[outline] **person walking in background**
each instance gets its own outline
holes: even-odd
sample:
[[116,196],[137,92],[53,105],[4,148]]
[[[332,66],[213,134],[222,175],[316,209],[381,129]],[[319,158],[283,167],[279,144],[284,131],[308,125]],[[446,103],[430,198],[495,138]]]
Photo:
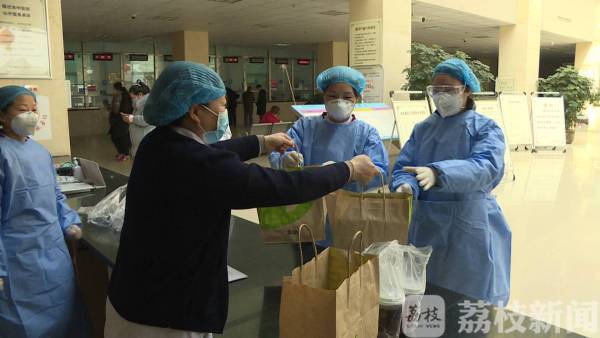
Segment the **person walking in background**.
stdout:
[[279,117],[280,108],[275,105],[271,107],[270,111],[266,112],[261,118],[260,123],[270,123],[272,123],[270,124],[282,122],[281,121]]
[[261,119],[266,112],[267,98],[267,94],[265,88],[264,90],[260,84],[256,86],[256,89],[258,93],[256,102],[257,110],[257,116],[258,114]]
[[121,113],[122,118],[125,123],[129,124],[129,130],[131,142],[131,153],[134,157],[138,147],[144,136],[155,128],[144,121],[143,114],[143,109],[146,101],[149,95],[150,89],[146,84],[138,80],[138,82],[130,87],[129,94],[132,101],[133,110],[133,114],[127,114]]
[[248,86],[246,93],[245,91],[242,98],[243,102],[244,108],[244,126],[249,129],[252,124],[253,110],[253,106],[256,100],[255,99],[254,93],[252,91],[252,87]]
[[132,114],[133,110],[131,99],[127,90],[123,86],[121,82],[115,82],[113,88],[111,110],[109,118],[110,129],[109,132],[111,139],[117,150],[116,159],[120,161],[129,160],[131,142],[129,132],[129,125],[125,122],[124,122],[121,114]]
[[237,124],[237,101],[240,95],[229,87],[226,87],[227,111],[228,109],[229,124],[235,127]]

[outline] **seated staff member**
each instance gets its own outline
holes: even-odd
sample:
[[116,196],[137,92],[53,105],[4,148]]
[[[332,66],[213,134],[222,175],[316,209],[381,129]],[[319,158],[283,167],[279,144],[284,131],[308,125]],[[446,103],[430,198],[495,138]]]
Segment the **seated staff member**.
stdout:
[[145,120],[158,127],[145,137],[139,148],[128,184],[126,209],[119,250],[108,291],[105,337],[210,337],[212,333],[222,333],[227,316],[228,295],[227,254],[231,210],[294,204],[316,199],[340,188],[350,181],[368,182],[379,172],[367,156],[358,156],[349,161],[296,172],[279,171],[242,162],[261,155],[293,146],[293,142],[284,134],[242,137],[209,145],[225,134],[227,116],[224,84],[218,75],[206,66],[189,62],[175,62],[163,71],[153,88],[144,110]]

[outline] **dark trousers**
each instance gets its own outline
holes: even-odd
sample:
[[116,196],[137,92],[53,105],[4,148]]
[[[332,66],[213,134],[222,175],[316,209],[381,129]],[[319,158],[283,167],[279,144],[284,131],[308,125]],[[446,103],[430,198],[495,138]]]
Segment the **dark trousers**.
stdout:
[[264,103],[259,103],[255,106],[257,106],[257,115],[261,116],[265,114],[266,112],[266,102]]
[[246,128],[250,128],[253,122],[253,106],[251,105],[249,106],[245,106],[244,109],[244,124]]
[[233,126],[236,126],[237,124],[237,113],[235,109],[228,109],[228,114],[229,124]]
[[113,123],[110,130],[111,140],[113,143],[119,154],[130,155],[131,141],[129,133],[129,127],[125,122],[121,121],[110,121]]

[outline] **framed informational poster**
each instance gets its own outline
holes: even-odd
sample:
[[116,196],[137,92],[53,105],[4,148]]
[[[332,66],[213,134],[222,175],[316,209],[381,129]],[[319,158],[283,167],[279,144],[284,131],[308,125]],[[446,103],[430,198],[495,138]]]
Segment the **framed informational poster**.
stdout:
[[37,95],[36,99],[37,101],[37,110],[39,117],[38,124],[37,124],[35,133],[32,138],[38,141],[51,140],[52,138],[52,128],[51,121],[50,106],[49,97],[45,96]]
[[51,78],[50,53],[46,0],[0,0],[0,78]]
[[534,148],[543,147],[566,147],[564,105],[563,97],[542,97],[532,96],[531,99],[533,138]]
[[382,63],[382,23],[381,19],[377,19],[373,20],[357,21],[350,23],[350,66],[381,65]]
[[362,95],[363,102],[368,103],[373,103],[384,102],[384,71],[382,65],[374,65],[370,66],[358,66],[354,68],[358,70],[365,76],[366,81],[366,85]]

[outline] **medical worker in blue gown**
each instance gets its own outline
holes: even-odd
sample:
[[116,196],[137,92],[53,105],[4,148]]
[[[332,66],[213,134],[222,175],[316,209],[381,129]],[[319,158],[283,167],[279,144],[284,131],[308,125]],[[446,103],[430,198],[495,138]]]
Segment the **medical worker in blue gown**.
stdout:
[[[385,147],[376,129],[366,122],[356,119],[352,113],[356,104],[366,85],[366,81],[362,73],[352,68],[344,66],[337,66],[328,69],[318,75],[316,80],[317,86],[323,93],[326,111],[322,116],[299,119],[287,133],[297,145],[297,150],[290,150],[282,155],[275,152],[270,155],[271,167],[278,168],[319,165],[332,161],[336,162],[350,160],[355,156],[363,154],[369,156],[387,181],[389,161]],[[380,178],[375,178],[366,187],[362,187],[356,182],[347,184],[343,189],[356,192],[379,187],[383,184]],[[320,246],[330,246],[332,242],[331,226],[327,223],[326,230],[326,240],[319,242]]]
[[427,90],[438,109],[422,122],[416,125],[410,138],[404,146],[393,169],[391,190],[414,193],[415,205],[409,236],[409,242],[418,247],[432,245],[433,251],[427,267],[427,281],[468,296],[489,302],[506,304],[509,298],[511,255],[511,231],[495,198],[490,192],[501,182],[504,172],[505,139],[500,127],[491,119],[477,112],[471,94],[480,91],[479,81],[465,62],[454,57],[441,63],[434,68],[432,84]]
[[71,209],[56,184],[55,171],[49,152],[30,137],[34,133],[38,118],[36,111],[36,102],[34,94],[25,88],[16,86],[0,87],[0,122],[3,128],[0,132],[0,337],[14,338],[29,337],[87,337],[87,329],[84,312],[76,295],[75,277],[69,253],[66,246],[64,236],[78,240],[81,236],[80,220],[76,212]]

